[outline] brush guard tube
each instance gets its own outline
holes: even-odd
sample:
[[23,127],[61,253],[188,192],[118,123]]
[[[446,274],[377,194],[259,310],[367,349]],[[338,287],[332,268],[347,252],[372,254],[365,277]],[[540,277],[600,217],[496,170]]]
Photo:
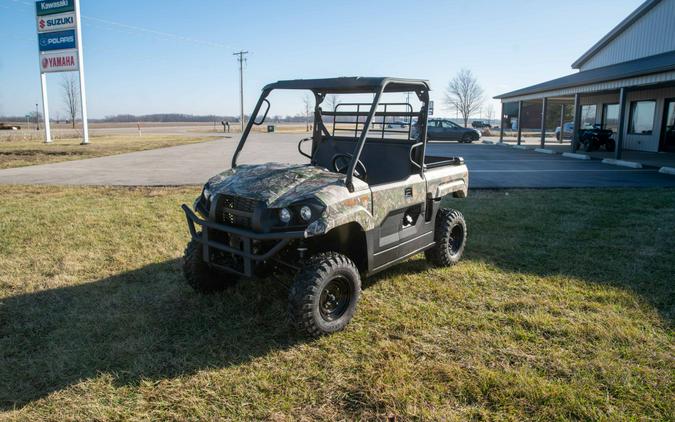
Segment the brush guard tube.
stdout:
[[[192,239],[201,243],[203,247],[203,256],[204,262],[217,268],[240,276],[253,277],[253,263],[267,260],[279,252],[294,239],[302,239],[307,237],[304,231],[297,231],[274,233],[259,233],[249,230],[230,226],[201,219],[184,203],[181,207],[185,213],[190,233]],[[243,261],[243,272],[235,268],[212,262],[210,255],[210,249],[214,249],[241,257]],[[242,243],[242,249],[235,248],[229,245],[209,239],[209,230],[219,231],[238,236]],[[253,253],[251,248],[253,240],[277,241],[267,252],[260,254]],[[201,233],[197,231],[196,225],[203,227]]]

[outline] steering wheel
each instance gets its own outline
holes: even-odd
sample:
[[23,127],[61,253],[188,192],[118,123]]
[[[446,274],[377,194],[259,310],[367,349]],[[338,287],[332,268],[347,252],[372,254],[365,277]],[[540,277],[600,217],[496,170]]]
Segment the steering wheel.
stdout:
[[[353,158],[353,154],[343,153],[339,153],[334,155],[332,159],[332,166],[334,170],[339,173],[346,174],[349,167],[349,165]],[[367,171],[365,167],[359,159],[354,170],[354,176],[364,181],[368,180],[367,179]]]

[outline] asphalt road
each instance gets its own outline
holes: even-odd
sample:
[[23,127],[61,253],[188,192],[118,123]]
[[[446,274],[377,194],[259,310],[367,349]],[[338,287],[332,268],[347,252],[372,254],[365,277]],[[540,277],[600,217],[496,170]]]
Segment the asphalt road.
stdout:
[[549,188],[596,187],[675,187],[675,176],[660,174],[656,168],[636,169],[604,164],[597,160],[579,160],[562,156],[539,153],[532,150],[523,150],[494,145],[481,144],[431,143],[427,148],[427,154],[450,156],[463,156],[470,172],[470,188]]
[[[230,167],[230,161],[238,140],[237,136],[202,143],[82,160],[11,169],[0,170],[0,183],[7,184],[114,185],[171,185],[202,184],[211,176]],[[485,144],[432,143],[428,147],[428,154],[449,156],[462,156],[470,169],[470,188],[539,188],[562,187],[628,187],[675,186],[675,176],[659,174],[656,169],[633,169],[603,164],[595,160],[586,161]],[[240,157],[239,163],[262,163],[272,161],[299,163],[308,161],[297,153],[297,142],[304,134],[253,134]]]

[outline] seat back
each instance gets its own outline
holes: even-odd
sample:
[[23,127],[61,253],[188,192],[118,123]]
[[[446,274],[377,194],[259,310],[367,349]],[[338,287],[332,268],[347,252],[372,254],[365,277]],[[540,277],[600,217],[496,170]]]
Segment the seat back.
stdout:
[[[367,171],[367,180],[370,185],[375,185],[394,182],[406,179],[413,171],[417,171],[410,162],[410,151],[413,141],[402,139],[374,139],[368,138],[365,143],[360,159]],[[353,155],[358,141],[351,137],[344,137],[328,136],[321,139],[314,152],[312,163],[332,170],[332,161],[336,154],[348,154]]]

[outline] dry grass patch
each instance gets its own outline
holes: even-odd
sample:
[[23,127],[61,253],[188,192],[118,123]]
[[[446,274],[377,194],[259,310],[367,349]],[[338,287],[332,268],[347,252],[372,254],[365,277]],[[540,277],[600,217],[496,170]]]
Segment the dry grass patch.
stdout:
[[108,419],[382,419],[393,414],[404,419],[499,419],[503,420],[600,419],[670,419],[674,413],[673,285],[675,238],[675,190],[563,190],[479,192],[451,204],[464,212],[470,228],[466,259],[451,269],[430,268],[420,256],[367,281],[355,320],[345,332],[310,342],[293,334],[286,326],[286,287],[274,279],[242,283],[222,294],[202,297],[185,286],[177,263],[188,236],[178,204],[193,200],[198,188],[157,189],[18,187],[0,187],[0,410],[0,418],[21,420]]
[[174,146],[185,144],[202,142],[214,138],[192,136],[147,134],[142,136],[134,135],[104,135],[90,137],[90,145],[81,145],[81,138],[56,139],[52,144],[45,144],[42,139],[32,138],[24,139],[13,137],[0,137],[0,169],[50,163],[112,155],[130,152]]

